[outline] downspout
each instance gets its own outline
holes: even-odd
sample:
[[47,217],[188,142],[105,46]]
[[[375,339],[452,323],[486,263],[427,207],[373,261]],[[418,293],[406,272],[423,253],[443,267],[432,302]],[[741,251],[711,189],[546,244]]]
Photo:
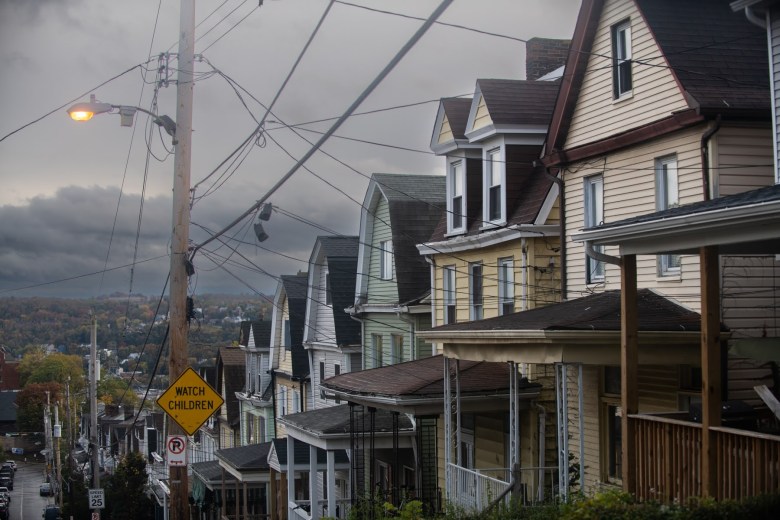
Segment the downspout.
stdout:
[[745,17],[748,21],[764,29],[768,28],[767,27],[767,22],[766,18],[758,15],[750,5],[744,8]]
[[539,425],[538,468],[538,483],[537,498],[540,503],[544,500],[544,470],[546,459],[545,455],[546,445],[546,410],[542,405],[535,403],[539,411],[538,419]]
[[528,260],[527,243],[525,238],[521,238],[521,311],[528,310]]
[[620,265],[621,262],[619,257],[612,256],[595,250],[591,242],[589,241],[584,241],[585,250],[586,254],[591,258],[599,262],[602,262],[614,265]]
[[564,186],[564,182],[562,178],[562,169],[561,176],[551,174],[549,167],[545,167],[544,172],[548,176],[558,185],[559,191],[559,201],[560,245],[560,255],[561,301],[567,300],[567,288],[566,233],[566,210]]
[[710,200],[711,196],[710,194],[711,190],[709,160],[709,142],[716,132],[720,129],[721,123],[721,114],[718,114],[712,127],[705,131],[701,138],[701,151],[702,173],[702,177],[704,196],[704,200]]

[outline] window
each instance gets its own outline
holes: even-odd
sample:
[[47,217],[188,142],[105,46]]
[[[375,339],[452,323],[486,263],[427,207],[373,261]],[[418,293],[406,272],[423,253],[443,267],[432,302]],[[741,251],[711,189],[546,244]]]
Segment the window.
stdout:
[[[679,206],[679,188],[676,156],[662,158],[655,160],[656,179],[656,209],[660,211],[672,208]],[[663,254],[658,256],[658,272],[660,276],[672,276],[680,274],[681,266],[681,258],[679,254]]]
[[[585,179],[585,227],[588,228],[597,226],[602,224],[604,219],[603,178],[600,174]],[[586,255],[586,283],[595,283],[604,281],[605,275],[605,268],[604,263],[596,260]],[[597,252],[604,252],[603,246],[593,246]]]
[[500,315],[510,314],[514,312],[514,281],[513,258],[502,258],[498,260],[498,290],[499,306],[498,311]]
[[330,281],[329,272],[325,271],[325,304],[328,305],[332,305],[331,290],[331,286]]
[[280,386],[279,405],[279,413],[281,417],[287,415],[287,406],[288,388],[285,386]]
[[632,78],[631,61],[632,57],[630,20],[627,20],[612,27],[612,33],[613,73],[613,92],[615,100],[632,92]]
[[292,389],[292,410],[291,408],[292,413],[297,413],[301,412],[301,403],[300,394],[297,389]]
[[283,347],[287,350],[291,350],[291,336],[290,323],[289,319],[283,319],[283,332],[282,343]]
[[371,334],[372,342],[372,348],[374,359],[374,367],[381,367],[383,363],[383,340],[382,335],[378,334]]
[[391,240],[380,241],[380,277],[384,280],[392,280],[394,272],[394,265],[393,244]]
[[622,433],[621,414],[620,407],[616,405],[606,405],[607,423],[607,475],[610,481],[618,480],[622,478]]
[[392,359],[392,363],[399,363],[403,362],[403,335],[399,334],[392,334],[391,337]]
[[319,366],[319,371],[320,383],[326,378],[325,369],[325,363],[320,361]]
[[504,219],[502,202],[504,197],[503,174],[504,170],[501,159],[501,149],[497,148],[487,152],[486,156],[485,173],[486,186],[485,191],[485,220],[491,223],[503,221]]
[[464,164],[463,159],[450,164],[449,177],[447,185],[448,195],[448,219],[449,221],[448,232],[464,231],[465,227],[465,204],[464,193],[465,189],[464,176]]
[[444,321],[445,324],[456,323],[456,295],[455,291],[456,287],[455,266],[445,266],[443,270]]
[[470,265],[469,269],[470,287],[470,320],[479,320],[483,318],[483,267],[481,263],[475,263]]
[[[340,365],[338,364],[334,364],[334,377],[340,375]],[[336,404],[340,404],[341,402],[340,398],[337,397],[335,400]]]

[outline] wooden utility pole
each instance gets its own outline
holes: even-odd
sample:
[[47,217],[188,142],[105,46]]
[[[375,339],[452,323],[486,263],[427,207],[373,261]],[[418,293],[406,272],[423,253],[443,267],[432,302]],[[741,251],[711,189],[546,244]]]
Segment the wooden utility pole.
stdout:
[[[93,478],[92,489],[100,489],[99,456],[99,445],[97,431],[97,381],[98,377],[97,350],[97,322],[96,317],[93,313],[91,327],[90,364],[90,425],[89,438],[91,450],[91,462]],[[99,519],[100,509],[93,509],[93,513],[97,514]]]
[[[180,34],[178,56],[177,99],[174,169],[171,256],[170,272],[171,280],[169,298],[169,334],[170,338],[169,377],[172,383],[185,371],[188,357],[187,332],[187,303],[190,209],[189,205],[193,87],[195,0],[180,0]],[[170,520],[189,520],[188,482],[187,467],[170,467]],[[183,429],[177,424],[171,423],[169,434],[184,434]]]

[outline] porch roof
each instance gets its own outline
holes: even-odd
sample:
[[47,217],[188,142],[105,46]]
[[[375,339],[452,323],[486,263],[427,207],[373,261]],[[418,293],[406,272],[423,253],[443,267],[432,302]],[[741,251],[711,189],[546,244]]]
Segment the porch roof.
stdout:
[[[464,359],[485,359],[493,361],[514,361],[536,363],[570,362],[592,364],[619,364],[621,316],[620,290],[612,290],[535,309],[483,320],[452,324],[418,332],[418,337],[442,344],[446,356]],[[637,292],[638,324],[641,362],[660,364],[676,363],[699,364],[699,355],[701,319],[699,314],[674,302],[651,289],[642,289]]]
[[[329,378],[322,382],[321,386],[348,400],[384,409],[409,412],[417,414],[432,413],[438,414],[442,412],[444,389],[444,356],[438,355],[412,361],[356,372],[352,372]],[[507,363],[494,363],[482,361],[462,361],[459,366],[460,395],[462,399],[480,402],[479,406],[484,407],[486,402],[494,401],[498,398],[506,398],[509,389],[510,369]],[[540,385],[526,382],[522,394],[532,399],[539,394]],[[505,408],[507,403],[503,402],[500,407]]]
[[[194,476],[203,483],[210,489],[214,490],[214,486],[221,486],[223,475],[223,469],[217,460],[213,460],[204,462],[194,463],[190,465]],[[225,473],[224,478],[226,483],[232,483],[236,480],[232,475]]]
[[[271,446],[268,459],[270,467],[277,471],[283,472],[287,472],[288,463],[287,438],[278,438],[271,441]],[[309,445],[299,439],[293,439],[294,444],[293,465],[308,470],[309,466]],[[337,469],[343,469],[348,468],[350,461],[344,449],[335,450],[335,461]],[[317,466],[321,468],[325,468],[327,463],[327,455],[326,451],[322,449],[317,449]]]
[[268,455],[271,446],[271,442],[247,445],[238,447],[221,449],[216,451],[216,456],[219,462],[230,467],[240,471],[251,470],[269,470]]

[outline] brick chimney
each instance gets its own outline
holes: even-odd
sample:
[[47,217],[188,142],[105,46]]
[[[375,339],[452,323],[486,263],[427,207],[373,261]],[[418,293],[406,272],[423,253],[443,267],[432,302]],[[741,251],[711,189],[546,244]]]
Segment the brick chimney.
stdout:
[[571,40],[540,38],[536,37],[529,40],[526,45],[526,80],[535,80],[560,67],[565,65]]

